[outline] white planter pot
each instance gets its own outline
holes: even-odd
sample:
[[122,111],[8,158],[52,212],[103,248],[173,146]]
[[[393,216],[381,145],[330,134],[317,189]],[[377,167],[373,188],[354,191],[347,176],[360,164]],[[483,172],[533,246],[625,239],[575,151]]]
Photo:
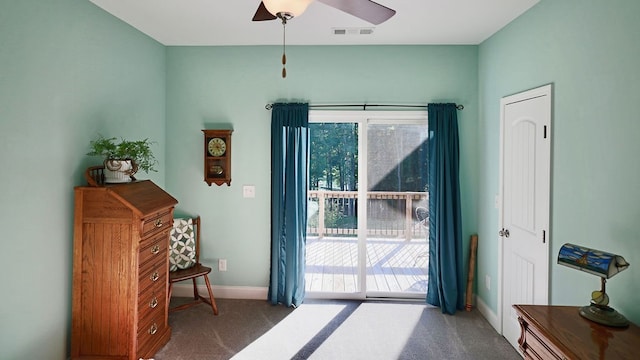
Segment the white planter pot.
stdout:
[[132,165],[131,160],[105,160],[104,164],[105,166],[104,172],[105,182],[108,183],[126,183],[132,180],[130,176],[134,173],[134,169]]

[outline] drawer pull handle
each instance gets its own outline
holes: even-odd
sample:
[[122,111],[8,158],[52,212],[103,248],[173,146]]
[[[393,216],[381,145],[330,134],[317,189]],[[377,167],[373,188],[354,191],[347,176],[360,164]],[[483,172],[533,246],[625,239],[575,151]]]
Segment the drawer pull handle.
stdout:
[[159,274],[158,272],[154,272],[150,277],[150,280],[154,282],[158,280],[159,278]]
[[162,219],[157,219],[155,222],[155,227],[158,228],[162,227],[163,225]]
[[154,254],[154,255],[159,253],[160,249],[160,245],[157,244],[155,245],[151,248],[151,253]]
[[150,301],[149,306],[149,307],[153,309],[154,308],[158,306],[158,301],[157,297],[155,297]]
[[156,323],[153,323],[151,327],[149,328],[148,333],[152,335],[156,334],[158,330],[158,327]]

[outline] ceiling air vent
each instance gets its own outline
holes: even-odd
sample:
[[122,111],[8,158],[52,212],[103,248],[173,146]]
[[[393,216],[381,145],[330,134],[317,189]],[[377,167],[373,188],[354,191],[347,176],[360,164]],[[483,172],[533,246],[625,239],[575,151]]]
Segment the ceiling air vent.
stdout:
[[332,28],[333,34],[336,35],[369,35],[373,33],[374,32],[374,28],[370,27],[366,28]]

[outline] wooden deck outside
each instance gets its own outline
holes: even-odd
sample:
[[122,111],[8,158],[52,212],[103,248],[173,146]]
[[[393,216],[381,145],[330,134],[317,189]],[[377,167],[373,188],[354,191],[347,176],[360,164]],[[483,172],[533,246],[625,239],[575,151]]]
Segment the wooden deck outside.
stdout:
[[[366,264],[366,286],[368,292],[398,292],[425,293],[427,286],[428,245],[427,239],[381,238],[367,239]],[[306,292],[333,292],[342,293],[357,292],[357,239],[353,237],[326,237],[308,236],[306,250]]]

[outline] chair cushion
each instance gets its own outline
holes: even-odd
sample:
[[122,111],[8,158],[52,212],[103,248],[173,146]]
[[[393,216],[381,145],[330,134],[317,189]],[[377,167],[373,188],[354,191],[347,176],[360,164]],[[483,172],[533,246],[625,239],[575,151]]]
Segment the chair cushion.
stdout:
[[169,259],[170,271],[175,271],[181,269],[186,269],[196,265],[196,249],[194,229],[192,219],[174,219],[174,223],[171,232],[170,240]]

